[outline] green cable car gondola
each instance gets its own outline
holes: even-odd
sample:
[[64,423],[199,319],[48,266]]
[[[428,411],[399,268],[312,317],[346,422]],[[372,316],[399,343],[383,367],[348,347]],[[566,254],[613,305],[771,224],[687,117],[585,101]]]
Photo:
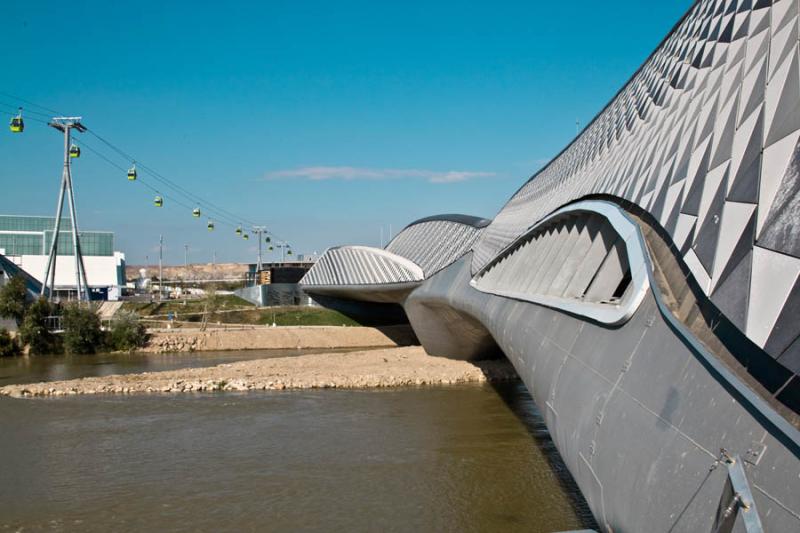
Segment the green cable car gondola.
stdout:
[[269,236],[267,236],[265,240],[266,243],[271,243],[271,237]]
[[127,179],[130,181],[135,181],[137,178],[137,173],[136,168],[134,163],[133,167],[130,168],[127,172]]
[[243,232],[242,229],[241,225],[236,228],[235,233],[240,236],[241,236]]
[[24,121],[22,115],[22,109],[20,106],[17,116],[13,117],[10,122],[10,131],[16,133],[20,133],[24,131]]
[[214,222],[210,220],[209,220],[207,224],[207,227],[208,231],[213,231],[215,227]]
[[242,237],[244,238],[242,239],[249,240],[249,235],[246,233],[244,233]]
[[163,207],[163,198],[160,196],[156,196],[154,199],[154,204],[155,206],[160,208]]
[[69,152],[69,156],[72,158],[79,158],[81,154],[81,152],[80,147],[74,144],[70,146]]
[[268,252],[269,250],[270,252],[274,250],[273,246],[269,246],[268,248]]
[[287,255],[291,256],[292,255],[292,251],[290,248],[287,252]]
[[198,218],[201,216],[201,210],[198,208],[194,208],[192,212],[193,217]]

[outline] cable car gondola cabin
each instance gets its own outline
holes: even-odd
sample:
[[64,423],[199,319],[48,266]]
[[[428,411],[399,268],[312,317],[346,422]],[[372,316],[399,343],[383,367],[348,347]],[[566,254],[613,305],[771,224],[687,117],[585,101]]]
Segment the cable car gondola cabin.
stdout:
[[137,178],[137,173],[135,165],[127,171],[127,179],[130,181],[135,181]]
[[243,231],[241,226],[240,226],[236,228],[235,233],[240,236],[242,235]]
[[215,227],[214,222],[210,220],[209,220],[207,224],[207,227],[208,231],[213,231]]
[[81,154],[80,146],[79,148],[78,146],[73,144],[70,148],[69,151],[69,156],[72,158],[79,158]]
[[243,234],[243,239],[248,240],[249,240],[249,235],[246,233]]
[[163,207],[163,198],[160,196],[156,196],[154,199],[154,204],[155,206],[160,208]]
[[271,243],[271,237],[267,236],[265,240],[266,243]]
[[194,208],[192,212],[193,217],[198,218],[201,216],[201,210],[198,208]]
[[287,251],[287,255],[291,256],[293,254],[291,249]]
[[16,133],[22,133],[24,130],[24,121],[22,115],[22,108],[19,108],[19,112],[18,112],[17,116],[13,117],[10,122],[10,131]]

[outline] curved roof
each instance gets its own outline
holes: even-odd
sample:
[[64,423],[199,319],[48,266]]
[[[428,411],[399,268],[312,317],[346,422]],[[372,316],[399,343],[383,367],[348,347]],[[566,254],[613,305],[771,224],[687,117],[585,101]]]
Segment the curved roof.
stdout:
[[300,284],[308,286],[338,286],[381,285],[421,281],[424,277],[423,271],[410,260],[381,249],[362,246],[342,246],[327,250],[301,280]]
[[441,214],[422,218],[414,221],[407,225],[405,229],[417,224],[436,221],[447,221],[471,226],[479,229],[487,226],[491,223],[491,219],[461,214]]
[[485,219],[463,215],[439,215],[417,220],[398,233],[396,237],[387,245],[386,250],[409,259],[421,267],[427,278],[454,262],[470,250],[489,221]]

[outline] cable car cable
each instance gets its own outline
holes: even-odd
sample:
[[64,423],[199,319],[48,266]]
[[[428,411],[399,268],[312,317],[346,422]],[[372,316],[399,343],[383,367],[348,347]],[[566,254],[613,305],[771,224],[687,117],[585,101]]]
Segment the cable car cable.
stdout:
[[[183,194],[194,201],[201,204],[218,213],[224,215],[224,218],[231,218],[235,220],[239,219],[252,225],[256,225],[254,222],[240,217],[233,213],[195,194],[161,174],[154,169],[136,160],[138,165],[141,169],[160,181],[163,181],[166,185]],[[92,130],[87,127],[87,132],[92,135],[122,156],[131,161],[136,161],[133,157],[114,145],[109,141],[105,139]]]
[[[42,116],[48,119],[52,118],[51,115],[46,114],[35,111],[28,108],[24,108],[24,114],[27,115],[33,114]],[[15,106],[11,104],[4,102],[0,102],[0,105],[13,109],[17,109],[25,106]]]
[[[140,167],[155,178],[174,190],[178,193],[188,197],[188,198],[206,206],[207,210],[215,213],[219,215],[218,219],[227,219],[230,224],[235,226],[238,220],[244,221],[251,225],[256,225],[253,221],[238,216],[229,211],[198,196],[152,169],[140,163]],[[95,132],[87,129],[92,135],[112,149],[121,156],[135,163],[134,158],[99,135]],[[28,100],[0,91],[0,94],[3,94],[11,98],[51,112],[55,114],[62,114],[57,111],[40,105]],[[39,111],[29,109],[26,113],[32,113],[47,118],[49,121],[36,120],[35,117],[28,117],[32,120],[45,124],[49,124],[50,115]],[[1,101],[0,104],[14,110],[13,105]],[[100,152],[93,150],[98,156]],[[108,162],[108,158],[102,157]]]
[[[207,211],[225,215],[217,218],[225,224],[235,228],[239,226],[238,220],[253,226],[258,225],[251,220],[239,216],[196,195],[179,185],[173,182],[153,169],[139,163],[140,168],[175,191],[205,206]],[[37,111],[29,108],[25,110],[25,115],[34,114],[48,119],[44,120],[28,116],[28,120],[46,125],[49,125],[51,117],[50,113],[57,115],[63,115],[63,113],[1,90],[0,95],[19,101],[48,112]],[[87,127],[87,131],[121,156],[136,164],[135,159]],[[92,147],[88,146],[85,142],[79,143],[111,165],[127,172],[127,170],[121,167]],[[270,231],[263,232],[286,245],[287,241]],[[145,186],[166,198],[158,189],[139,179]],[[170,201],[188,208],[187,205],[171,196]],[[1,101],[0,104],[13,110],[18,107]],[[12,116],[16,116],[9,112]]]
[[[168,196],[164,194],[157,188],[152,185],[146,180],[145,180],[140,177],[136,180],[149,189],[157,195],[162,198],[163,202],[173,203],[182,207],[189,211],[193,211],[194,207],[179,200],[173,196]],[[96,155],[108,164],[117,169],[122,173],[127,172],[125,168],[112,160],[93,147],[84,140],[80,140],[76,139],[75,141],[83,147]],[[223,220],[223,224],[235,227],[235,225]]]
[[[150,168],[136,160],[135,164],[137,168],[150,175],[168,187],[174,190],[181,196],[188,196],[176,187],[171,181],[161,177]],[[206,207],[208,211],[220,214],[219,219],[226,221],[232,226],[236,223],[228,217],[220,213],[212,207],[208,207],[208,203],[204,201],[198,201],[198,198],[187,198]],[[129,155],[98,136],[92,132],[93,135],[110,147],[118,154],[127,160],[133,161]],[[145,182],[139,177],[137,172],[137,181]],[[195,209],[182,203],[178,205],[183,205],[190,209]],[[171,196],[171,201],[174,201],[175,196]],[[125,171],[127,176],[129,169]]]
[[35,107],[56,115],[63,115],[65,114],[60,112],[44,106],[38,104],[15,95],[8,93],[4,91],[0,91],[0,95],[2,95],[12,99],[13,100],[17,100],[33,106]]

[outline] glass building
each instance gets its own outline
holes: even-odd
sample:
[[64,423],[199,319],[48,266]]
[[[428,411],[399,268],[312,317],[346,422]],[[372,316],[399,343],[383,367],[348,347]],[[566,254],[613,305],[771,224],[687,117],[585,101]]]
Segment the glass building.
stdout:
[[[43,276],[47,259],[54,236],[55,217],[7,215],[0,215],[0,253],[40,281]],[[125,282],[124,269],[124,254],[115,250],[114,236],[113,232],[93,231],[79,231],[79,237],[89,285],[97,298],[112,298],[119,293]],[[60,259],[57,263],[56,286],[61,292],[74,290],[74,262]],[[74,256],[70,219],[62,218],[58,241],[58,256]]]
[[[0,215],[0,249],[5,249],[5,255],[10,256],[33,255],[48,255],[52,241],[55,222],[55,217]],[[113,232],[80,231],[79,234],[83,255],[90,256],[114,256],[114,236]],[[58,255],[74,255],[71,231],[71,224],[69,219],[62,219],[58,245]]]

